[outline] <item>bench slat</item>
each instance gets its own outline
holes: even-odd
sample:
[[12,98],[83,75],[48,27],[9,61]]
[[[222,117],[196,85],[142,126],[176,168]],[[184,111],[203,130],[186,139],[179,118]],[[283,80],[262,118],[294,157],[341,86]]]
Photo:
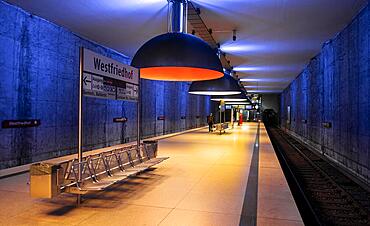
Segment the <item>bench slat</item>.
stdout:
[[105,190],[105,189],[115,183],[110,182],[104,183],[100,182],[98,183],[86,185],[81,186],[80,188],[81,190],[92,191],[100,191]]
[[[80,191],[100,191],[120,181],[123,181],[144,171],[155,165],[159,164],[169,157],[156,157],[155,150],[149,147],[149,149],[143,146],[138,149],[134,146],[124,149],[114,149],[110,151],[94,155],[84,157],[83,162],[78,164],[77,160],[73,160],[69,171],[66,175],[72,175],[71,179],[76,181],[78,168],[80,165],[83,170],[82,178],[81,182],[74,183]],[[70,176],[66,176],[66,180],[70,178]]]

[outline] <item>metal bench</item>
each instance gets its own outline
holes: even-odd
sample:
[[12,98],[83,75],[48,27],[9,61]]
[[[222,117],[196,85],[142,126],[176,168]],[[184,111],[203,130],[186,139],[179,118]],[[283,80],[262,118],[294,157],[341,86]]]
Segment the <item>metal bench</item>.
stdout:
[[[39,194],[34,196],[36,197],[51,198],[62,192],[77,194],[85,194],[90,191],[101,191],[116,183],[123,181],[144,171],[160,163],[169,157],[157,157],[157,145],[156,141],[151,143],[141,143],[139,150],[136,145],[123,148],[113,149],[101,153],[85,156],[80,163],[77,159],[69,160],[58,164],[58,169],[54,176],[58,178],[54,182],[45,185],[46,186],[56,187],[57,191],[44,197]],[[31,184],[34,188],[39,187],[44,185],[32,183],[32,174],[31,177]],[[31,196],[33,194],[31,187]]]
[[223,131],[225,134],[227,129],[228,130],[229,128],[228,123],[220,123],[215,125],[215,129],[213,130],[218,131],[220,132],[221,135]]

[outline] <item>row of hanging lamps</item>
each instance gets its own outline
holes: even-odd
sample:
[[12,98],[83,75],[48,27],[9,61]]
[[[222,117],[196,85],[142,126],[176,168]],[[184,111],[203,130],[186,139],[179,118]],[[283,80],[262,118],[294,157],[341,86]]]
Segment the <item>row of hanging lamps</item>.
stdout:
[[215,96],[212,96],[211,99],[213,101],[221,101],[230,102],[228,101],[237,102],[248,102],[249,100],[247,96],[243,93],[239,94],[233,95]]
[[235,101],[237,102],[225,102],[225,104],[230,105],[251,105],[251,103],[244,101],[246,102],[239,102]]
[[236,102],[242,102],[251,103],[251,101],[247,94],[247,89],[246,91],[245,87],[238,83],[239,88],[240,92],[239,94],[229,95],[222,95],[212,96],[211,99],[213,101],[218,101],[231,102],[229,101]]
[[211,80],[205,81],[201,81],[193,82],[189,88],[189,93],[191,94],[202,95],[232,95],[239,94],[242,92],[239,85],[238,81],[233,78],[230,74],[226,72],[222,78]]
[[148,41],[138,50],[133,58],[131,65],[140,69],[140,74],[141,78],[154,80],[177,81],[198,81],[216,79],[223,76],[223,70],[221,62],[217,55],[215,50],[210,47],[205,41],[193,35],[186,33],[187,25],[187,0],[168,0],[168,33],[157,36]]

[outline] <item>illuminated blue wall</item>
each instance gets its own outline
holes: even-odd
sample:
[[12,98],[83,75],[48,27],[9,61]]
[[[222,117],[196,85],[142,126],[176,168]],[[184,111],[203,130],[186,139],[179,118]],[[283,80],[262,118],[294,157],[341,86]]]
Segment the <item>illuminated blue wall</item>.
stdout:
[[[341,32],[333,39],[324,44],[320,54],[313,58],[304,70],[290,85],[283,93],[281,97],[281,126],[288,129],[308,142],[333,160],[346,167],[370,183],[370,54],[370,10],[368,6]],[[292,118],[291,124],[287,124],[287,106],[291,106]],[[331,122],[332,128],[324,128],[322,123]]]
[[[124,63],[130,64],[130,59],[122,54],[100,45],[82,38],[65,29],[1,1],[0,2],[0,121],[14,119],[41,119],[41,126],[34,128],[10,129],[0,129],[0,169],[46,159],[76,152],[77,140],[77,111],[79,64],[79,47],[84,47]],[[161,82],[142,80],[142,132],[144,137],[150,137],[196,127],[205,124],[209,110],[209,98],[193,96],[187,93],[189,83]],[[85,97],[84,102],[84,147],[87,150],[136,140],[136,103],[92,98]],[[124,124],[113,123],[114,117],[128,117],[128,122]],[[157,116],[165,116],[165,121],[158,121]],[[186,120],[181,120],[181,116],[186,116]],[[200,117],[196,124],[196,115]]]

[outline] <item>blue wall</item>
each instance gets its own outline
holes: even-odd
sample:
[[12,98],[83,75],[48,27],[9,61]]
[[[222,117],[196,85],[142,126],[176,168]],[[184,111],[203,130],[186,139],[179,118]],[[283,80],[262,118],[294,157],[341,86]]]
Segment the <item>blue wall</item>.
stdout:
[[[319,55],[312,59],[308,65],[283,93],[281,97],[281,126],[289,130],[314,146],[334,161],[342,165],[370,183],[370,54],[370,7],[368,6],[341,32],[333,39],[325,43]],[[291,106],[292,116],[291,124],[287,124],[287,106]],[[332,128],[324,128],[322,124],[326,122],[332,123]],[[306,124],[301,120],[307,120]]]
[[[77,141],[77,113],[79,62],[79,48],[84,47],[127,64],[131,63],[130,59],[122,54],[78,36],[63,28],[6,3],[0,1],[0,121],[11,119],[41,119],[41,126],[34,128],[10,129],[0,129],[0,169],[73,153],[76,153]],[[187,94],[189,84],[181,82],[163,82],[142,80],[142,125],[141,129],[144,137],[150,137],[205,125],[205,120],[210,110],[210,102],[208,97],[200,97]],[[136,140],[136,103],[120,101],[90,98],[86,97],[84,101],[84,149],[87,150]],[[128,117],[128,122],[124,124],[112,123],[113,117]],[[157,116],[165,116],[165,121],[158,121]],[[179,119],[183,116],[187,117],[183,120]],[[200,116],[197,123],[196,116]]]

